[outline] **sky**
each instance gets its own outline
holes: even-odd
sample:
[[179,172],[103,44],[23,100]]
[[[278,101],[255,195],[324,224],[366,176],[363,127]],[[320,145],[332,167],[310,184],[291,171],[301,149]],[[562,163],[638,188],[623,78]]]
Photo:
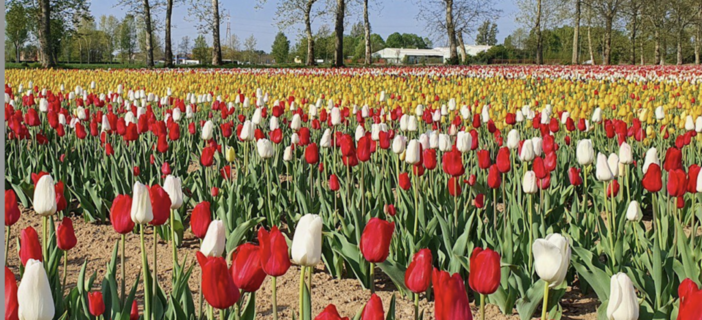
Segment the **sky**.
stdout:
[[[228,12],[230,16],[231,33],[236,35],[242,44],[244,39],[252,35],[257,39],[257,49],[269,52],[275,36],[279,30],[274,21],[277,2],[282,0],[267,0],[265,4],[257,6],[257,0],[220,0],[220,6]],[[415,2],[420,0],[371,0],[370,21],[372,32],[380,35],[385,39],[394,32],[407,33],[414,33],[424,37],[430,36],[425,29],[425,23],[417,18],[418,8]],[[173,20],[172,39],[175,48],[185,35],[192,40],[201,33],[196,27],[197,23],[190,16],[190,0],[178,2],[173,12]],[[496,7],[502,11],[497,23],[498,27],[498,42],[502,42],[506,37],[519,27],[515,20],[518,9],[514,0],[496,0]],[[97,22],[101,15],[113,15],[121,20],[129,11],[126,7],[118,6],[119,0],[92,0],[90,9]],[[319,17],[313,23],[313,32],[326,23],[333,30],[333,20],[329,17]],[[352,24],[362,20],[362,10],[356,9],[357,15],[347,18],[346,31],[348,32]],[[282,30],[290,40],[292,45],[297,38],[300,29],[294,27],[287,30]],[[222,23],[220,31],[221,41],[224,42],[226,33],[227,23],[226,18]],[[155,18],[163,25],[165,10],[160,10]],[[465,44],[474,44],[475,33],[464,38]],[[433,39],[435,47],[445,45],[444,41]],[[211,45],[211,38],[210,34],[205,34],[207,40]],[[163,31],[159,31],[161,40]]]

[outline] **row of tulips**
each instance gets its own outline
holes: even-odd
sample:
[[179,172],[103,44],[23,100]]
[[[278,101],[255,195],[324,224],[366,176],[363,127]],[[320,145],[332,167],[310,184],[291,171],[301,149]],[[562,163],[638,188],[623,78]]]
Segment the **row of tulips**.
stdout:
[[[597,315],[603,319],[696,319],[702,256],[696,231],[701,217],[699,194],[702,190],[700,137],[694,109],[651,108],[645,117],[620,119],[618,108],[595,108],[586,117],[572,116],[581,110],[559,111],[547,104],[508,109],[504,117],[497,106],[457,105],[455,98],[439,97],[432,105],[400,108],[381,91],[376,103],[359,107],[322,98],[302,108],[292,99],[273,101],[266,88],[227,104],[211,96],[163,97],[120,88],[102,95],[79,88],[71,94],[53,94],[50,88],[21,93],[5,87],[10,102],[5,105],[8,141],[6,182],[13,190],[9,196],[43,217],[42,241],[31,227],[20,231],[20,290],[24,285],[28,263],[38,261],[51,293],[42,306],[53,305],[51,316],[84,317],[90,314],[113,318],[126,317],[132,310],[137,284],[127,293],[124,274],[118,276],[118,245],[102,286],[107,307],[100,313],[91,313],[90,286],[80,285],[66,295],[58,271],[70,248],[63,244],[72,230],[64,216],[79,212],[88,221],[108,219],[121,237],[140,236],[142,252],[143,312],[144,319],[215,316],[228,319],[252,317],[255,313],[255,294],[266,276],[278,277],[286,273],[291,262],[301,266],[299,319],[310,318],[312,267],[320,263],[335,277],[356,277],[372,296],[359,317],[370,320],[384,313],[378,297],[373,295],[375,272],[384,272],[403,295],[414,298],[416,318],[422,317],[421,296],[435,301],[434,317],[438,319],[471,319],[469,301],[472,296],[484,311],[485,303],[494,303],[507,315],[515,311],[525,320],[541,309],[543,319],[562,316],[561,300],[569,284],[596,294],[602,304]],[[202,241],[197,259],[202,272],[202,295],[209,306],[196,307],[187,281],[195,265],[178,259],[177,252],[189,228]],[[144,230],[153,225],[154,249],[160,236],[173,248],[172,292],[164,292],[152,275],[158,272],[157,255],[149,260]],[[9,236],[20,212],[5,222]],[[680,89],[699,93],[699,85],[681,84]],[[336,312],[332,306],[322,313],[331,320]],[[681,118],[685,126],[666,125]],[[677,99],[671,92],[661,104]],[[662,163],[657,151],[666,150]]]

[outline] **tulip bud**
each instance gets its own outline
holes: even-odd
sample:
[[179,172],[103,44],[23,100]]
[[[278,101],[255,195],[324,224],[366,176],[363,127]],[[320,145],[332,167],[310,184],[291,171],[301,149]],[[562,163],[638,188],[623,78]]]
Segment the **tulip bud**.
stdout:
[[421,159],[420,143],[418,140],[414,139],[409,141],[406,152],[405,157],[405,162],[408,164],[413,165],[419,163]]
[[210,224],[201,245],[200,252],[207,257],[220,257],[224,252],[225,247],[226,235],[224,224],[221,220],[213,220]]
[[397,135],[393,140],[392,147],[392,152],[396,154],[400,154],[404,152],[406,148],[407,141],[406,137],[405,137],[401,135]]
[[267,159],[272,158],[274,154],[274,150],[271,142],[267,139],[259,139],[257,142],[257,148],[259,156],[263,159]]
[[527,194],[535,194],[538,190],[538,189],[535,172],[533,171],[527,171],[524,176],[522,182],[523,192]]
[[500,284],[501,273],[500,266],[500,255],[496,252],[488,248],[484,250],[477,246],[473,251],[470,257],[470,262],[469,285],[475,291],[481,294],[488,295],[494,293],[498,288]]
[[647,172],[650,165],[653,164],[660,166],[660,162],[657,154],[657,150],[654,146],[646,151],[645,157],[644,164],[642,168],[643,173]]
[[377,218],[371,218],[364,228],[361,238],[360,245],[360,249],[365,259],[372,263],[381,263],[385,261],[389,253],[389,247],[395,227],[394,222],[390,222]]
[[202,129],[201,135],[201,139],[206,141],[212,139],[213,137],[213,130],[214,124],[209,119],[204,125]]
[[412,132],[416,132],[418,129],[418,125],[417,118],[413,116],[408,116],[407,131]]
[[640,221],[642,217],[642,213],[639,202],[634,200],[629,203],[629,205],[627,209],[626,216],[627,220],[632,221]]
[[519,152],[519,157],[520,161],[525,162],[531,162],[535,157],[535,153],[533,148],[533,144],[531,140],[525,140],[522,145],[521,150],[520,154]]
[[57,205],[54,179],[48,173],[39,179],[36,183],[34,191],[33,203],[35,212],[39,215],[44,217],[55,214],[57,210]]
[[625,142],[624,142],[620,145],[619,150],[619,162],[623,164],[632,164],[633,162],[633,158],[631,146]]
[[635,289],[630,278],[625,273],[617,273],[611,277],[609,301],[606,312],[608,319],[617,320],[635,320],[639,318],[639,304]]
[[77,242],[74,229],[72,221],[69,217],[64,217],[61,222],[58,226],[56,230],[57,245],[61,250],[66,251],[70,250],[76,246]]
[[536,273],[540,278],[548,283],[551,288],[558,286],[563,282],[567,273],[571,255],[571,250],[567,239],[557,233],[549,234],[545,239],[538,239],[533,243],[532,248],[534,259],[534,265]]
[[89,310],[90,314],[96,317],[102,315],[105,311],[105,306],[103,298],[102,292],[98,291],[88,292],[88,298]]
[[293,151],[291,146],[287,146],[284,151],[283,160],[286,162],[292,161],[293,159]]
[[143,184],[137,181],[134,185],[133,189],[131,211],[130,215],[133,222],[139,224],[144,224],[149,223],[154,219],[149,193],[149,189]]
[[332,145],[331,140],[331,130],[327,128],[324,132],[320,141],[320,147],[325,148],[330,148]]
[[233,147],[228,147],[226,148],[225,157],[228,162],[234,162],[236,159],[236,155],[235,151]]
[[654,114],[655,112],[655,118],[660,121],[661,119],[662,121],[665,117],[665,111],[663,107],[664,106],[659,106],[655,109]]
[[542,138],[538,137],[534,137],[530,140],[532,141],[532,145],[534,152],[535,156],[540,157],[543,153],[543,142]]
[[20,319],[25,319],[48,320],[53,319],[55,311],[51,288],[47,275],[42,262],[37,260],[32,259],[27,262],[23,276],[19,286],[17,294],[19,303],[18,314]]
[[171,209],[177,210],[182,206],[183,202],[183,198],[182,183],[180,178],[171,175],[167,175],[165,179],[163,188],[169,196],[171,203]]
[[620,160],[616,153],[612,153],[607,159],[608,167],[609,167],[614,178],[619,176],[619,164]]
[[515,129],[513,129],[509,131],[507,138],[507,142],[506,146],[510,149],[517,149],[519,145],[520,137],[519,132]]
[[338,107],[333,107],[331,110],[331,120],[332,126],[336,126],[341,124],[341,112]]
[[577,146],[576,153],[577,159],[579,164],[583,166],[590,165],[594,162],[594,152],[591,140],[590,139],[580,140]]
[[307,214],[300,219],[295,230],[293,239],[291,252],[293,262],[299,265],[309,267],[314,266],[321,261],[322,237],[323,220],[317,215],[311,214]]
[[255,132],[254,127],[251,121],[247,120],[243,123],[239,138],[244,141],[250,141],[254,140],[255,136]]
[[355,140],[357,141],[361,139],[361,138],[365,136],[365,130],[363,126],[362,125],[358,125],[356,128],[355,133]]
[[613,180],[614,176],[609,166],[606,156],[599,152],[597,157],[596,172],[596,178],[600,181],[607,182]]

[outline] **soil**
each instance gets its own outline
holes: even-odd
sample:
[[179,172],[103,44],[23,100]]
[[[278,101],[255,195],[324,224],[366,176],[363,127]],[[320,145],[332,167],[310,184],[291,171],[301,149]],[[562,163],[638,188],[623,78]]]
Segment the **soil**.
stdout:
[[[97,273],[96,285],[100,285],[114,248],[120,238],[108,223],[87,223],[79,217],[72,217],[78,243],[69,253],[67,286],[74,287],[83,263],[87,261],[87,277],[93,273]],[[369,298],[370,292],[364,289],[356,279],[336,279],[324,270],[324,264],[319,264],[315,270],[312,290],[313,316],[318,315],[328,304],[334,304],[342,316],[352,318],[361,310]],[[277,279],[278,311],[280,319],[291,319],[298,310],[299,270],[298,266],[292,266],[286,274]],[[563,319],[575,319],[592,320],[596,319],[596,309],[599,303],[592,295],[584,296],[575,288],[570,288],[561,302],[564,312]],[[377,293],[381,298],[386,312],[392,296],[396,294],[396,319],[413,319],[414,310],[413,303],[409,298],[402,297],[395,289],[391,281],[377,271],[376,285]],[[9,248],[8,264],[15,274],[19,274],[18,266],[20,262],[15,240],[21,229],[31,226],[41,233],[41,219],[31,210],[23,209],[20,222],[13,227]],[[141,268],[140,243],[138,235],[130,233],[127,237],[125,258],[127,283],[130,287]],[[165,292],[169,292],[172,267],[172,251],[169,244],[159,241],[157,250],[159,258],[158,265],[159,285],[163,287]],[[256,295],[257,319],[272,319],[271,306],[271,284],[269,276]],[[178,251],[180,259],[187,256],[190,263],[194,263],[195,255],[199,242],[188,229],[184,236],[184,245]],[[502,314],[496,305],[486,305],[486,319],[502,320],[519,318],[516,314],[508,316]],[[419,307],[424,311],[424,319],[434,319],[434,302],[429,302],[422,294]],[[197,300],[200,277],[200,268],[196,266],[189,282],[195,300]],[[151,228],[147,228],[146,245],[151,264],[153,255],[153,235]],[[478,308],[472,301],[471,306],[475,317],[478,317]],[[138,296],[140,307],[143,300]]]

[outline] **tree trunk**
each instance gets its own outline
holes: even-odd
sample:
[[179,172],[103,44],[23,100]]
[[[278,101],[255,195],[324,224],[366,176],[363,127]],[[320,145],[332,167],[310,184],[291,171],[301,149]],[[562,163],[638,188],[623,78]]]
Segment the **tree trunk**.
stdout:
[[459,47],[459,54],[460,52],[461,59],[460,63],[463,64],[467,64],[467,53],[465,49],[464,41],[463,36],[463,32],[458,30],[457,35],[457,39]]
[[605,16],[605,27],[604,42],[604,46],[603,65],[607,65],[611,64],[611,36],[612,32],[613,16]]
[[144,14],[146,33],[146,41],[147,67],[154,67],[153,44],[151,17],[149,0],[143,0],[144,10]]
[[587,32],[588,44],[588,48],[590,60],[590,64],[593,65],[595,64],[593,48],[592,44],[591,29],[591,17],[592,16],[588,15],[588,25]]
[[50,0],[39,0],[39,27],[38,31],[39,35],[39,40],[41,48],[41,63],[43,67],[47,68],[55,66],[55,61],[51,52],[50,18],[50,13],[51,9]]
[[372,63],[371,58],[372,51],[371,46],[371,32],[369,19],[368,8],[368,0],[364,0],[364,20],[365,42],[365,59],[364,64],[369,65]]
[[[700,21],[700,23],[697,28],[697,33],[696,31],[694,50],[695,60],[695,64],[699,65],[700,63],[700,44],[702,43],[702,39],[699,38],[702,36],[702,21]],[[702,10],[700,10],[700,15],[702,15]]]
[[336,38],[334,60],[333,67],[344,67],[343,41],[344,24],[345,6],[345,0],[336,0],[337,4],[336,12],[335,31],[335,40]]
[[173,65],[172,40],[171,42],[171,20],[173,5],[173,0],[167,0],[166,14],[165,27],[165,50],[164,55],[165,53],[165,67],[172,67]]
[[677,44],[677,65],[682,65],[683,63],[682,47],[683,35],[684,29],[680,28],[680,29],[677,33],[677,40],[676,38]]
[[665,40],[666,39],[662,39],[661,44],[661,53],[659,65],[665,65],[666,61],[667,44]]
[[659,64],[662,59],[661,45],[660,32],[658,28],[654,28],[654,57],[654,64]]
[[310,17],[312,6],[315,0],[308,0],[306,6],[304,15],[305,23],[305,29],[307,40],[307,53],[306,66],[315,66],[316,62],[314,49],[314,45],[315,45],[311,27],[311,21]]
[[20,63],[20,56],[19,43],[17,42],[14,43],[16,59],[16,63]]
[[537,39],[536,42],[536,64],[539,65],[543,64],[543,42],[541,28],[541,8],[542,10],[541,0],[537,0],[537,13],[535,25],[535,30]]
[[632,0],[632,10],[631,33],[630,37],[631,45],[631,63],[634,64],[636,63],[636,38],[637,30],[638,8],[636,4],[635,0]]
[[580,27],[581,5],[581,0],[575,0],[575,16],[574,27],[573,42],[572,55],[572,59],[571,63],[575,65],[579,64],[579,33]]
[[222,55],[220,41],[220,20],[218,0],[212,0],[213,14],[213,42],[212,61],[212,65],[217,66],[222,64]]
[[457,43],[456,34],[454,22],[453,11],[453,0],[445,0],[446,8],[446,25],[447,33],[449,44],[449,60],[447,63],[451,65],[454,65],[458,64]]

